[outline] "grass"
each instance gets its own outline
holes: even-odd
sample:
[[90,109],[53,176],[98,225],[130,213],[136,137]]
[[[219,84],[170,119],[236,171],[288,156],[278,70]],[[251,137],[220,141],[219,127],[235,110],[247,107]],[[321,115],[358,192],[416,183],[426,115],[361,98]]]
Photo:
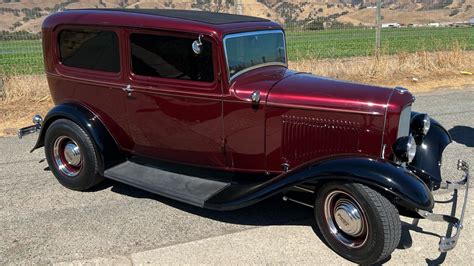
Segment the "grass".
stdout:
[[[287,30],[287,42],[288,56],[291,61],[307,59],[344,58],[358,56],[369,56],[374,54],[375,30],[371,29],[353,28],[351,29],[334,29],[318,31],[303,31]],[[382,29],[382,45],[385,54],[394,54],[402,52],[431,51],[439,51],[450,50],[454,43],[460,46],[465,50],[474,50],[474,27],[464,27],[460,28],[414,28]],[[17,41],[0,41],[0,74],[12,75],[27,74],[37,74],[43,72],[43,62],[41,40],[19,40]]]
[[[375,33],[375,29],[337,29],[317,31],[287,31],[287,45],[289,59],[293,61],[303,59],[316,58],[320,59],[331,58],[344,58],[358,56],[369,56],[374,54]],[[382,29],[381,38],[381,43],[385,54],[394,54],[402,52],[407,52],[412,53],[418,51],[437,51],[450,50],[455,42],[465,50],[474,50],[474,27],[463,27],[461,28],[412,28]]]
[[43,63],[42,49],[41,40],[14,40],[10,41],[0,41],[0,74],[11,75],[34,74],[43,73],[44,70]]

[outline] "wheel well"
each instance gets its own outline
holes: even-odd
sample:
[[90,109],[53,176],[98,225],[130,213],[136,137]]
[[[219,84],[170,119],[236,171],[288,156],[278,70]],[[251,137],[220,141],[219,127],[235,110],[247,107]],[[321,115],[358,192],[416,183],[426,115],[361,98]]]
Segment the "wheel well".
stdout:
[[58,114],[50,117],[44,123],[39,137],[35,146],[32,151],[36,149],[44,146],[45,135],[52,123],[60,119],[66,119],[73,122],[83,129],[87,133],[91,139],[96,150],[97,151],[101,161],[101,171],[102,171],[110,166],[122,161],[125,157],[119,149],[117,144],[110,134],[106,127],[97,119],[93,122],[96,124],[90,127],[86,127],[79,121],[82,119],[73,119],[65,115]]
[[[389,200],[395,207],[399,212],[399,214],[405,216],[414,218],[418,218],[420,217],[415,211],[407,209],[407,208],[400,204],[401,199],[392,193],[385,190],[379,186],[373,184],[361,182],[352,182],[356,183],[362,184],[376,191]],[[335,182],[351,182],[345,179],[339,179],[327,179],[315,181],[310,182],[301,184],[306,187],[311,188],[314,192],[315,198],[321,189],[326,183]]]

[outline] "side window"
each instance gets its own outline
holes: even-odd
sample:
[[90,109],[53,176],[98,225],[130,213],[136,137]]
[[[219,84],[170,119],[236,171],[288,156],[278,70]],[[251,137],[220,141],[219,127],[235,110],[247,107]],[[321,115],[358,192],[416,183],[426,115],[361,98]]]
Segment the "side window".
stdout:
[[138,75],[176,79],[209,82],[214,80],[212,52],[212,46],[210,42],[203,40],[203,49],[202,53],[198,55],[193,52],[192,44],[195,39],[170,36],[153,35],[149,34],[133,33],[130,37],[132,62],[132,72]]
[[98,30],[76,29],[67,29],[61,31],[59,34],[60,59],[63,65],[92,70],[112,72],[120,72],[120,63],[118,37],[115,32]]

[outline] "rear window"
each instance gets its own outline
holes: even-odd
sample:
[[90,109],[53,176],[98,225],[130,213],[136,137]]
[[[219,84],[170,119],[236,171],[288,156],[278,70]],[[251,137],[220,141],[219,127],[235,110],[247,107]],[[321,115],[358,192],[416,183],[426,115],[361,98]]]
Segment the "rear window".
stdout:
[[59,38],[60,58],[63,65],[85,69],[110,72],[120,72],[120,63],[118,37],[115,32],[99,30],[75,29],[68,29],[60,31]]
[[192,44],[195,39],[178,37],[136,33],[130,35],[132,62],[132,69],[134,74],[146,76],[207,82],[214,81],[212,51],[212,46],[210,42],[203,40],[203,50],[201,54],[195,54],[192,49]]

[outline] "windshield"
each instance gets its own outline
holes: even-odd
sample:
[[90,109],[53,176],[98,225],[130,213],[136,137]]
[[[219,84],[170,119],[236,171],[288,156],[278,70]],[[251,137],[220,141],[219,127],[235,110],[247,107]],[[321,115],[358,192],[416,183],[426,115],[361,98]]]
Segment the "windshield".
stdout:
[[286,58],[285,43],[283,31],[279,30],[270,30],[266,31],[259,31],[226,35],[224,41],[226,57],[230,79],[238,74],[243,72],[260,66],[277,64],[286,66]]

